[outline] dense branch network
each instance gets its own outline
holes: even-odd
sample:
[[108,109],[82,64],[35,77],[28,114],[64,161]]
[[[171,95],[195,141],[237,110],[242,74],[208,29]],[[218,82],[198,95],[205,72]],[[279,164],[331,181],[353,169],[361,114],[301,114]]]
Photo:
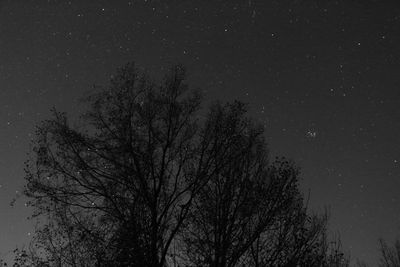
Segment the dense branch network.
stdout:
[[180,66],[173,67],[161,83],[156,83],[135,68],[133,64],[128,64],[112,78],[110,87],[85,99],[89,110],[82,115],[80,127],[72,127],[65,113],[53,110],[53,117],[38,126],[37,137],[31,158],[26,164],[27,182],[25,193],[34,209],[34,217],[40,221],[30,248],[18,257],[19,267],[28,264],[36,266],[203,266],[221,267],[240,266],[331,266],[327,251],[326,226],[327,217],[323,215],[309,215],[298,187],[299,170],[293,163],[283,158],[270,159],[264,137],[263,128],[246,116],[246,105],[237,101],[228,104],[214,103],[206,113],[200,109],[201,96],[187,88],[184,69]]

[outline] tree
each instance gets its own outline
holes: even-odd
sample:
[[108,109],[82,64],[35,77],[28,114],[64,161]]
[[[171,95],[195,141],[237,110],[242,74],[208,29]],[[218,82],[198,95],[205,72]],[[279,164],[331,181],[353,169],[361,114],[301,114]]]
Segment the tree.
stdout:
[[396,239],[393,245],[388,245],[387,242],[382,239],[379,240],[380,261],[380,267],[400,267],[400,240]]
[[251,120],[245,117],[246,109],[241,102],[223,105],[217,103],[212,107],[205,123],[204,134],[216,144],[226,148],[224,155],[212,155],[221,167],[209,178],[207,183],[193,199],[194,204],[187,219],[184,230],[181,234],[181,254],[187,265],[220,267],[237,266],[323,266],[334,259],[327,259],[326,232],[327,216],[315,215],[309,216],[298,188],[299,169],[292,163],[283,158],[277,158],[270,162],[262,128],[258,126]]
[[163,84],[158,86],[129,63],[112,79],[110,88],[85,99],[91,108],[82,118],[85,123],[85,129],[77,129],[70,126],[66,114],[55,111],[53,118],[42,123],[38,128],[33,158],[27,162],[26,174],[27,184],[25,192],[35,210],[34,216],[44,218],[34,241],[52,265],[73,266],[93,265],[102,266],[110,263],[124,265],[163,266],[172,241],[181,228],[191,206],[192,199],[211,170],[210,164],[203,155],[207,145],[197,135],[197,124],[195,115],[200,103],[200,96],[195,93],[186,94],[187,87],[184,83],[184,69],[176,66],[165,79]]
[[225,161],[214,175],[210,177],[207,183],[194,200],[194,205],[182,237],[189,262],[196,266],[235,266],[265,230],[272,226],[276,218],[285,213],[296,196],[296,170],[288,165],[288,162],[280,161],[273,165],[268,167],[268,155],[263,137],[262,129],[253,125],[252,121],[244,117],[246,110],[242,103],[238,102],[224,106],[217,104],[213,106],[206,122],[205,135],[214,140],[215,144],[227,148],[224,155],[212,155],[217,163]]
[[308,215],[302,201],[298,199],[289,209],[276,219],[272,225],[264,230],[251,249],[251,253],[253,266],[325,266],[326,260],[326,251],[325,247],[327,215]]
[[[346,254],[343,250],[342,243],[340,237],[341,236],[335,236],[337,237],[332,240],[327,239],[329,238],[325,238],[325,244],[323,247],[325,248],[323,265],[321,266],[332,267],[349,267],[350,265],[350,256]],[[358,260],[356,264],[361,264],[363,263],[359,261]]]
[[90,108],[82,115],[80,125],[73,127],[65,113],[53,110],[53,117],[39,125],[31,156],[26,165],[26,187],[24,192],[34,210],[33,218],[38,219],[38,226],[29,248],[18,258],[22,266],[28,262],[35,266],[138,266],[161,267],[169,264],[219,267],[234,266],[317,266],[326,259],[325,232],[326,216],[309,215],[298,187],[298,167],[281,157],[270,161],[263,134],[263,129],[246,116],[246,105],[237,101],[224,105],[216,102],[205,116],[200,116],[201,95],[190,91],[184,82],[185,74],[183,67],[175,66],[159,85],[132,65],[128,64],[112,78],[110,87],[86,98],[84,102]]

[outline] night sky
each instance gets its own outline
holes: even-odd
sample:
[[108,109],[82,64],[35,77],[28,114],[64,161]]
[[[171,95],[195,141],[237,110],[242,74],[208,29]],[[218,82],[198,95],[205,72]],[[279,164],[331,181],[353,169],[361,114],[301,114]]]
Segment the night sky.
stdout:
[[359,258],[374,266],[377,260],[377,241],[380,236],[391,242],[400,232],[400,2],[363,0],[323,1],[311,0],[223,0],[161,0],[157,1],[87,0],[64,1],[60,0],[0,0],[0,255],[10,255],[10,251],[27,241],[33,224],[25,219],[31,213],[20,198],[12,208],[9,203],[20,192],[24,183],[24,166],[37,123],[50,115],[49,110],[54,106],[75,116],[83,108],[78,101],[94,84],[106,86],[116,68],[132,60],[158,78],[171,64],[182,63],[187,67],[189,85],[202,90],[207,102],[217,99],[225,101],[236,99],[249,103],[251,115],[265,126],[267,138],[272,155],[283,155],[295,160],[302,169],[302,189],[307,196],[310,191],[310,209],[321,212],[328,205],[331,210],[330,230],[340,233],[345,250],[350,250],[353,259]]

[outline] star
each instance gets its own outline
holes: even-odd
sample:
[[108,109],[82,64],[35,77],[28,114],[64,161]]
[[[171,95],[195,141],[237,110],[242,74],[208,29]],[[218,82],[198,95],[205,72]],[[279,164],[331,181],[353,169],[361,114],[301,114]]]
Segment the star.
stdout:
[[317,134],[317,132],[313,130],[309,130],[306,132],[306,136],[309,138],[316,138]]

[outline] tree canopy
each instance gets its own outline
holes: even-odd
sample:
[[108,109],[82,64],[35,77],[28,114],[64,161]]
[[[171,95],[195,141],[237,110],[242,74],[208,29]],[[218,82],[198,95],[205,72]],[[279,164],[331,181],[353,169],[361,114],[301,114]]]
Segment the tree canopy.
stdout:
[[[88,109],[82,114],[79,126],[72,126],[67,114],[54,110],[52,118],[38,125],[34,147],[26,166],[26,187],[24,192],[34,210],[34,219],[38,221],[38,226],[29,248],[19,258],[19,265],[50,266],[208,266],[212,267],[249,266],[345,266],[348,262],[343,254],[329,254],[326,233],[327,216],[309,213],[299,188],[299,168],[292,162],[284,158],[270,158],[264,136],[264,129],[247,115],[247,106],[239,101],[228,103],[216,102],[204,111],[201,107],[202,99],[200,94],[189,89],[185,82],[185,69],[181,66],[174,66],[161,82],[154,81],[131,63],[120,69],[112,79],[109,87],[84,99]],[[336,261],[343,265],[331,265]]]

